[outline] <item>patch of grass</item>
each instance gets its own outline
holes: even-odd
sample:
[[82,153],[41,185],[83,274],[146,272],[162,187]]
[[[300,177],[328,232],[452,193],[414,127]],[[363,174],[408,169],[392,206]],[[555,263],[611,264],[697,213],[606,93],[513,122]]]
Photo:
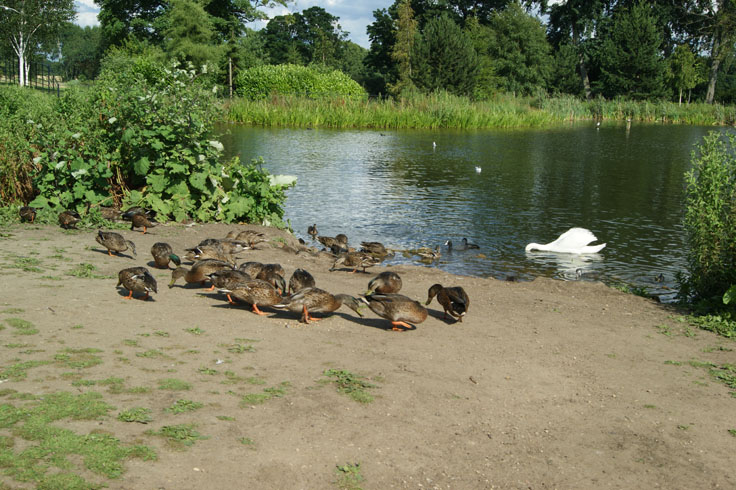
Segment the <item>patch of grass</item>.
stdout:
[[147,434],[160,436],[165,438],[169,444],[175,447],[191,446],[198,440],[207,439],[207,437],[200,434],[196,431],[196,424],[180,424],[176,425],[164,426],[157,431],[146,431]]
[[229,352],[239,354],[247,352],[256,352],[255,348],[251,345],[238,343],[231,344],[225,344],[221,346],[226,347]]
[[172,378],[167,379],[161,380],[160,379],[158,389],[162,390],[181,391],[186,391],[191,389],[192,385],[185,381]]
[[692,316],[688,317],[690,323],[701,329],[713,332],[719,335],[729,338],[736,338],[736,321],[725,315],[712,315]]
[[103,363],[102,357],[94,355],[103,351],[96,348],[85,348],[75,349],[67,348],[54,356],[55,362],[69,368],[80,369],[88,368]]
[[147,424],[153,420],[151,414],[151,409],[142,407],[136,407],[123,411],[118,414],[117,419],[124,422],[134,422],[143,424]]
[[730,352],[734,351],[732,350],[734,349],[721,346],[710,346],[712,347],[707,347],[703,349],[703,352],[708,353],[716,351]]
[[[717,381],[725,385],[732,390],[736,390],[736,365],[727,363],[720,365],[710,362],[704,362],[693,360],[688,363],[694,367],[704,368],[707,369],[710,376]],[[736,394],[736,392],[732,392],[732,394]]]
[[200,335],[204,333],[205,331],[198,327],[195,327],[191,328],[187,328],[183,330],[194,335]]
[[656,327],[660,333],[667,336],[671,336],[673,335],[671,331],[670,332],[670,327],[666,325],[657,325]]
[[171,407],[164,410],[171,413],[178,414],[194,411],[204,406],[204,404],[200,402],[196,402],[189,400],[181,399],[177,399]]
[[16,330],[15,334],[22,335],[33,335],[39,332],[39,330],[33,326],[31,322],[18,318],[9,318],[5,320],[8,325]]
[[130,339],[124,339],[123,342],[124,345],[129,346],[137,347],[139,344],[138,345],[138,340]]
[[102,275],[96,273],[97,269],[95,265],[88,263],[81,263],[76,266],[67,272],[67,275],[79,278],[106,279],[116,278],[113,276]]
[[291,385],[287,380],[274,387],[265,388],[262,393],[245,394],[241,399],[241,406],[247,406],[261,404],[272,398],[283,397],[287,392],[287,388]]
[[677,426],[678,429],[683,430],[688,430],[690,427],[690,425],[686,424],[681,424]]
[[23,313],[25,310],[22,308],[18,308],[10,307],[12,308],[7,308],[0,311],[0,313],[5,314],[14,314]]
[[214,369],[205,367],[200,367],[197,371],[198,373],[206,375],[214,375],[218,374],[218,371]]
[[344,465],[336,465],[336,472],[337,478],[335,484],[342,490],[361,490],[360,484],[364,481],[364,477],[361,475],[360,468],[360,463],[348,463]]
[[728,433],[733,436],[736,437],[736,429],[728,429]]
[[142,352],[135,353],[137,357],[146,358],[158,358],[167,357],[163,352],[157,349],[149,349],[149,350]]
[[154,331],[154,335],[161,337],[168,337],[170,336],[168,332],[162,331]]
[[28,369],[44,365],[50,364],[50,361],[32,360],[28,361],[19,362],[7,367],[0,368],[0,379],[9,379],[13,381],[18,381],[26,378]]
[[667,360],[663,362],[665,363],[663,364],[671,365],[680,366],[682,363],[678,361]]
[[244,383],[256,385],[261,385],[266,384],[266,381],[258,377],[253,376],[249,377],[243,377],[238,375],[232,371],[225,371],[223,374],[228,378],[220,383],[225,384],[235,384]]
[[41,265],[41,260],[36,258],[28,257],[15,257],[12,264],[8,265],[9,268],[20,269],[26,272],[42,272],[42,270],[39,266]]
[[247,437],[243,437],[239,439],[239,442],[243,445],[247,446],[251,449],[255,450],[255,441],[252,439]]
[[365,377],[357,375],[346,370],[328,369],[323,373],[326,377],[331,378],[338,388],[338,392],[345,394],[354,400],[361,403],[369,403],[375,399],[367,390],[372,388],[376,388],[377,385],[365,381]]
[[235,421],[235,418],[231,416],[219,415],[215,417],[219,420],[226,421]]
[[110,479],[118,478],[124,473],[124,460],[134,456],[148,461],[156,458],[155,451],[145,446],[125,446],[115,437],[107,433],[93,432],[86,434],[78,434],[70,430],[57,427],[51,424],[62,419],[81,420],[95,420],[105,416],[112,408],[96,393],[86,393],[79,395],[60,392],[47,395],[33,403],[18,407],[8,404],[0,405],[0,428],[11,429],[14,437],[24,439],[23,450],[13,451],[15,444],[7,439],[0,449],[0,466],[5,474],[16,481],[34,484],[39,488],[97,488],[101,486],[87,481],[75,474],[74,470],[81,462],[87,470]]
[[643,407],[649,409],[653,409],[657,408],[656,405],[650,404],[647,404],[643,405]]
[[76,324],[71,327],[71,329],[83,329],[84,327],[84,326],[80,324]]

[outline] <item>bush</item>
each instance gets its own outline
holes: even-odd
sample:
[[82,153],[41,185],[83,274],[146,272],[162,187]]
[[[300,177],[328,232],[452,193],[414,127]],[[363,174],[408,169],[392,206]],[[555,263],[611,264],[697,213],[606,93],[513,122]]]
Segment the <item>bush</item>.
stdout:
[[694,152],[692,158],[693,166],[686,174],[686,206],[684,223],[689,247],[688,254],[688,276],[680,278],[680,295],[686,300],[714,300],[722,306],[724,293],[736,282],[736,155],[736,135],[732,133],[725,134],[711,132],[704,139],[698,150],[699,155]]
[[365,98],[366,94],[363,88],[343,72],[315,66],[308,67],[289,64],[267,65],[257,66],[240,72],[236,79],[236,91],[239,96],[254,100],[264,99],[274,94],[306,96],[312,98],[337,97],[346,97]]
[[55,127],[39,128],[37,142],[40,153],[34,160],[37,170],[34,183],[39,194],[33,202],[34,206],[83,210],[88,205],[108,201],[117,205],[143,205],[153,208],[160,216],[180,220],[269,221],[277,225],[281,224],[284,196],[283,187],[270,185],[270,178],[257,161],[244,166],[236,158],[222,165],[223,145],[212,136],[212,127],[220,115],[214,89],[203,84],[194,70],[165,66],[151,56],[129,57],[116,53],[104,61],[101,74],[90,94],[85,97],[72,91],[59,100],[57,109],[62,122]]

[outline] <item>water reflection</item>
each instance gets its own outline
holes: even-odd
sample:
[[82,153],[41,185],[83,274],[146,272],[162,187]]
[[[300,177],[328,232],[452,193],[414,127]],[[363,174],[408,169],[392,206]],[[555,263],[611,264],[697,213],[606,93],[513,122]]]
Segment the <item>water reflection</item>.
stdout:
[[[481,276],[530,278],[539,275],[568,279],[621,281],[663,291],[674,286],[675,273],[684,267],[685,245],[682,224],[683,175],[688,166],[691,151],[709,128],[678,126],[633,126],[627,136],[624,126],[597,127],[590,125],[546,130],[502,131],[363,131],[307,130],[230,127],[231,133],[223,138],[227,150],[245,160],[262,156],[270,172],[297,175],[297,186],[289,191],[285,214],[296,234],[310,241],[305,230],[314,222],[325,236],[347,233],[353,246],[363,241],[380,241],[394,248],[436,247],[449,239],[458,244],[463,236],[482,247],[477,251],[444,253],[434,265],[455,273]],[[574,226],[590,228],[607,247],[598,256],[570,257],[523,252],[528,242],[542,242]],[[398,253],[391,263],[416,261]],[[665,281],[652,281],[661,274]]]

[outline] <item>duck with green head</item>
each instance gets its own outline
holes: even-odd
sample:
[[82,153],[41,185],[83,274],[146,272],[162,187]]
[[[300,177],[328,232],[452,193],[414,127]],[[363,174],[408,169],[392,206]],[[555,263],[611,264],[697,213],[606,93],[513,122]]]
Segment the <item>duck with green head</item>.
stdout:
[[181,266],[181,260],[173,251],[172,247],[168,243],[162,242],[157,242],[152,246],[151,251],[156,268],[169,269],[169,263],[172,262],[177,266]]

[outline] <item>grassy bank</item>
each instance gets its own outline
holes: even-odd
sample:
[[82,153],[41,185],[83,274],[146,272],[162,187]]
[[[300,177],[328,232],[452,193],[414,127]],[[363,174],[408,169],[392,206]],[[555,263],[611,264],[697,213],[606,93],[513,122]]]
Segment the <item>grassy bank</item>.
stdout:
[[700,104],[680,104],[662,101],[657,102],[597,99],[586,101],[573,97],[515,97],[508,95],[500,95],[489,101],[474,102],[466,98],[441,93],[404,99],[400,101],[386,100],[311,99],[300,97],[276,96],[260,101],[237,99],[227,103],[227,116],[231,121],[260,126],[281,127],[380,128],[384,129],[419,128],[433,129],[442,128],[464,129],[545,127],[573,121],[595,120],[624,121],[628,118],[638,122],[653,122],[700,125],[733,125],[736,121],[736,107]]

